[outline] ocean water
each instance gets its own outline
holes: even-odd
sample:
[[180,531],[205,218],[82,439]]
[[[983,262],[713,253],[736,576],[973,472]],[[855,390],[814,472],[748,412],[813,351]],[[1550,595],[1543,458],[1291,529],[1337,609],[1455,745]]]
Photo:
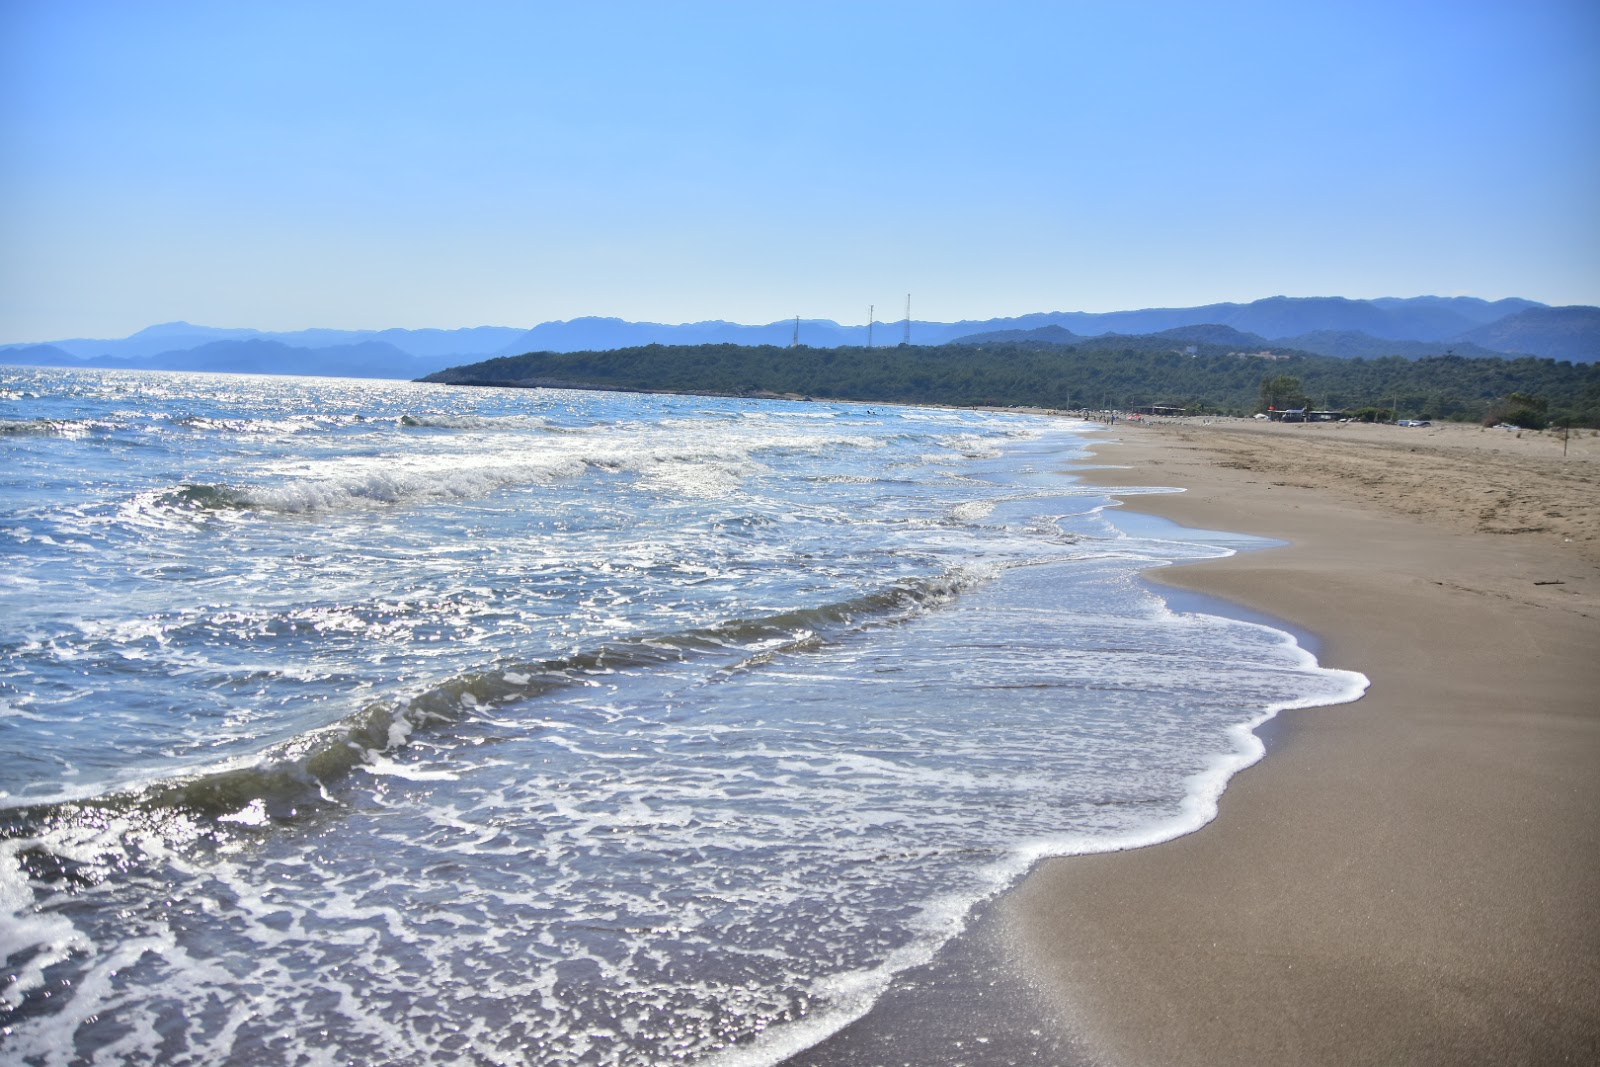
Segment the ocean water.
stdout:
[[774,1064],[864,1012],[897,971],[926,960],[978,901],[1011,883],[1039,857],[1157,842],[1203,823],[1229,775],[1261,753],[1249,729],[1278,709],[1352,700],[1366,680],[1322,668],[1284,631],[1170,607],[1139,578],[1148,567],[1231,552],[1248,540],[1115,524],[1107,497],[1066,474],[1098,430],[1068,419],[939,410],[542,390],[454,390],[408,383],[0,368],[0,1028],[0,1061],[19,1064]]

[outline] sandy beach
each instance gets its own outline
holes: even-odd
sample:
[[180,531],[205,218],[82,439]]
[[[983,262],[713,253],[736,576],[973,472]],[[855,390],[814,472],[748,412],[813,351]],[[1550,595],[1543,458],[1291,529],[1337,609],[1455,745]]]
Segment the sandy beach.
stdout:
[[1600,1062],[1600,496],[1600,438],[1448,426],[1275,425],[1220,419],[1115,426],[1086,477],[1101,484],[1179,486],[1184,494],[1133,496],[1126,506],[1195,527],[1269,535],[1289,545],[1159,572],[1152,579],[1269,614],[1317,637],[1322,664],[1364,672],[1372,687],[1356,704],[1286,713],[1270,726],[1268,756],[1230,782],[1216,819],[1197,833],[1143,850],[1049,861],[977,919],[965,942],[904,982],[860,1022],[796,1062],[832,1063],[1357,1064],[1543,1064]]

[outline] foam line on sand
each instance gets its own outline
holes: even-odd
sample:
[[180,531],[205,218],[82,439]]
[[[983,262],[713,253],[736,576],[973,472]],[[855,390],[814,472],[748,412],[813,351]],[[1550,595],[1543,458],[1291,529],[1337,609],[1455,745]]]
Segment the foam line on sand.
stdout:
[[[1369,694],[1354,704],[1286,713],[1269,757],[1231,780],[1214,821],[1191,835],[1144,849],[1043,861],[1018,887],[981,912],[961,942],[803,1063],[1092,1063],[1112,1066],[1600,1063],[1600,441],[1454,427],[1269,426],[1191,420],[1116,429],[1085,476],[1102,486],[1181,485],[1182,495],[1130,495],[1123,504],[1194,527],[1259,534],[1288,544],[1152,573],[1152,580],[1222,598],[1319,635],[1321,663],[1367,674]],[[1011,1049],[982,1036],[999,1029],[1033,1036]],[[989,990],[988,1006],[958,1010],[973,987]]]

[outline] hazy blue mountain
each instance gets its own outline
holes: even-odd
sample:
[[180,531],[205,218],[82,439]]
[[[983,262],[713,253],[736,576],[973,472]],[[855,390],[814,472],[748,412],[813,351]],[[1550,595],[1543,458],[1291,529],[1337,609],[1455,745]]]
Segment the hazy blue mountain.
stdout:
[[384,378],[412,377],[438,369],[436,361],[421,361],[389,344],[371,341],[314,348],[297,347],[262,339],[215,341],[189,350],[163,353],[147,359],[161,369],[245,373]]
[[75,356],[54,345],[15,346],[0,350],[0,363],[140,370],[181,370],[214,372],[409,379],[440,369],[444,364],[440,359],[414,357],[389,344],[374,341],[314,348],[297,347],[258,338],[215,340],[190,348],[131,356]]
[[1371,299],[1370,303],[1385,309],[1405,309],[1412,313],[1420,314],[1431,308],[1443,309],[1470,321],[1475,325],[1483,325],[1527,309],[1545,306],[1537,302],[1518,298],[1508,298],[1493,302],[1471,297],[1452,297],[1423,296],[1410,298],[1398,298],[1388,297]]
[[[1418,337],[1409,324],[1402,325],[1400,320],[1410,318],[1397,309],[1384,309],[1367,302],[1334,297],[1326,298],[1301,298],[1273,297],[1241,307],[1225,324],[1269,338],[1293,336],[1321,329],[1358,331],[1381,337],[1409,338]],[[1453,333],[1463,328],[1465,320],[1455,317],[1444,329]],[[1430,333],[1441,327],[1433,324]]]
[[[499,350],[496,355],[516,355],[531,351],[572,352],[606,350],[655,344],[673,345],[730,344],[788,346],[794,338],[796,323],[791,319],[753,326],[717,320],[682,324],[632,322],[616,318],[586,317],[540,324]],[[866,345],[868,338],[867,325],[845,326],[829,320],[802,320],[799,325],[800,341],[804,346],[826,348]],[[912,321],[913,341],[920,344],[941,344],[965,331],[952,332],[956,325]],[[904,338],[904,320],[876,323],[872,330],[872,344],[879,346],[899,344]]]
[[1197,324],[1190,326],[1184,326],[1158,332],[1155,336],[1165,337],[1184,342],[1224,345],[1240,350],[1259,351],[1270,347],[1270,343],[1259,335],[1238,330],[1233,327],[1219,324]]
[[1504,357],[1510,353],[1491,350],[1476,344],[1459,340],[1440,341],[1390,340],[1355,331],[1334,331],[1324,330],[1276,340],[1282,346],[1329,356],[1373,359],[1388,356],[1417,359],[1453,353],[1466,358],[1485,358]]
[[352,331],[325,329],[311,329],[288,332],[269,332],[257,334],[260,339],[274,341],[296,347],[317,349],[373,342],[387,344],[409,355],[430,358],[447,358],[488,355],[527,332],[521,327],[484,327],[453,329],[410,329],[392,328],[381,330]]
[[1507,355],[1467,341],[1444,342],[1382,339],[1357,331],[1316,331],[1296,336],[1270,339],[1220,324],[1200,324],[1169,329],[1149,334],[1104,334],[1088,339],[1054,325],[1030,330],[1005,330],[970,335],[957,339],[959,343],[977,344],[1002,342],[1070,345],[1087,340],[1103,340],[1114,337],[1127,337],[1130,341],[1164,337],[1178,343],[1222,345],[1241,351],[1253,352],[1272,349],[1346,358],[1358,357],[1372,359],[1388,356],[1417,359],[1453,353],[1468,358],[1498,358]]
[[1219,306],[1220,314],[1205,320],[1271,339],[1279,339],[1319,331],[1353,331],[1388,339],[1435,340],[1454,335],[1476,324],[1472,320],[1448,308],[1434,305],[1416,306],[1407,301],[1385,308],[1372,302],[1335,297],[1319,298],[1272,297],[1245,305]]
[[[387,344],[407,355],[445,360],[491,355],[527,331],[514,327],[480,327],[449,330],[431,329],[411,330],[397,329],[353,331],[349,330],[315,329],[286,332],[270,332],[248,329],[198,326],[182,321],[151,326],[123,339],[72,339],[50,343],[80,360],[104,357],[124,362],[176,351],[186,351],[219,342],[256,340],[275,342],[300,349],[320,349],[376,342]],[[6,346],[0,353],[11,351],[20,346]],[[116,365],[133,366],[129,361]]]
[[[914,345],[938,345],[957,340],[1036,340],[1043,345],[1108,335],[1161,335],[1177,342],[1223,344],[1249,350],[1277,347],[1345,357],[1398,355],[1413,359],[1453,349],[1460,355],[1523,354],[1585,362],[1600,359],[1600,308],[1555,308],[1518,298],[1490,302],[1470,297],[1425,297],[1355,300],[1338,297],[1295,298],[1279,296],[1252,302],[1108,312],[1043,312],[1014,317],[944,323],[915,320],[910,327]],[[316,329],[278,333],[199,326],[184,322],[158,324],[123,339],[72,339],[39,344],[0,346],[0,362],[58,365],[231,370],[274,368],[276,373],[346,374],[408,378],[487,358],[532,352],[597,351],[639,346],[727,344],[788,346],[796,332],[793,318],[755,326],[718,320],[679,324],[632,322],[618,318],[586,317],[542,323],[530,329],[511,327],[359,331]],[[805,318],[799,324],[799,342],[814,349],[866,345],[868,326]],[[885,347],[899,344],[906,334],[903,319],[874,323],[871,343]]]
[[686,344],[727,343],[750,345],[790,343],[794,323],[753,326],[717,320],[675,325],[631,321],[608,317],[582,317],[576,319],[541,323],[503,346],[496,355],[512,355],[532,351],[589,351],[659,344],[681,345]]
[[1381,301],[1326,297],[1297,298],[1277,296],[1245,304],[1223,303],[1190,308],[1160,308],[1104,313],[1067,312],[1032,315],[978,325],[989,329],[1010,328],[1030,329],[1055,324],[1087,336],[1108,333],[1153,334],[1181,327],[1200,325],[1223,325],[1274,340],[1320,331],[1354,331],[1380,338],[1400,340],[1448,340],[1491,319],[1498,307],[1503,315],[1544,306],[1520,299],[1492,303],[1472,298],[1385,298]]
[[1544,357],[1575,362],[1600,362],[1600,308],[1585,306],[1550,307],[1539,306],[1525,309],[1509,316],[1465,332],[1459,338],[1464,342],[1473,342],[1498,351],[1516,351]]
[[[1578,361],[1600,360],[1600,330],[1593,325],[1600,308],[1552,308],[1519,298],[1490,302],[1472,298],[1427,297],[1362,301],[1339,298],[1299,298],[1275,297],[1244,304],[1218,304],[1186,309],[1152,309],[1107,313],[1049,313],[989,322],[963,336],[1013,336],[1053,325],[1086,337],[1111,334],[1183,336],[1190,340],[1258,347],[1276,346],[1336,356],[1374,358],[1385,355],[1419,358],[1452,350],[1463,357],[1525,354]],[[1241,335],[1229,341],[1215,329],[1229,327]],[[1181,332],[1204,328],[1204,333]]]
[[36,366],[82,366],[82,361],[57,345],[43,344],[9,346],[0,350],[0,364]]
[[1035,313],[1012,318],[963,323],[966,336],[975,332],[988,333],[1003,330],[1031,331],[1049,326],[1061,327],[1081,336],[1099,336],[1107,334],[1147,335],[1181,327],[1208,324],[1232,325],[1240,309],[1251,305],[1217,304],[1194,308],[1158,308],[1104,313],[1072,312]]
[[999,343],[1045,344],[1070,345],[1084,338],[1056,324],[1032,329],[1008,329],[984,332],[956,337],[945,343],[955,343],[977,345]]
[[[388,329],[372,333],[370,340],[386,343],[413,356],[433,359],[468,355],[487,355],[497,352],[506,344],[523,335],[525,331],[519,327],[483,326],[448,330],[438,329]],[[276,339],[287,339],[287,335],[280,335]]]
[[54,346],[60,348],[81,359],[104,357],[127,360],[156,355],[167,351],[184,350],[223,340],[239,340],[260,336],[259,331],[244,329],[223,329],[192,325],[185,322],[172,322],[149,327],[122,339],[71,339],[52,342]]

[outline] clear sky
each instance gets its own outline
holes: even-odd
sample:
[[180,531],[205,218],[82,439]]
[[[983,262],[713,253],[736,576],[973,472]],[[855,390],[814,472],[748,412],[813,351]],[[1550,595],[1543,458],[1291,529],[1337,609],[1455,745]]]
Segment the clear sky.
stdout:
[[1591,0],[1318,2],[784,3],[225,2],[0,0],[0,342],[114,336],[167,320],[268,329],[517,325],[596,314],[652,321],[831,319],[900,318],[909,291],[915,317],[945,321],[1057,310],[1098,311],[1288,296],[1470,295],[1600,305],[1600,5]]

